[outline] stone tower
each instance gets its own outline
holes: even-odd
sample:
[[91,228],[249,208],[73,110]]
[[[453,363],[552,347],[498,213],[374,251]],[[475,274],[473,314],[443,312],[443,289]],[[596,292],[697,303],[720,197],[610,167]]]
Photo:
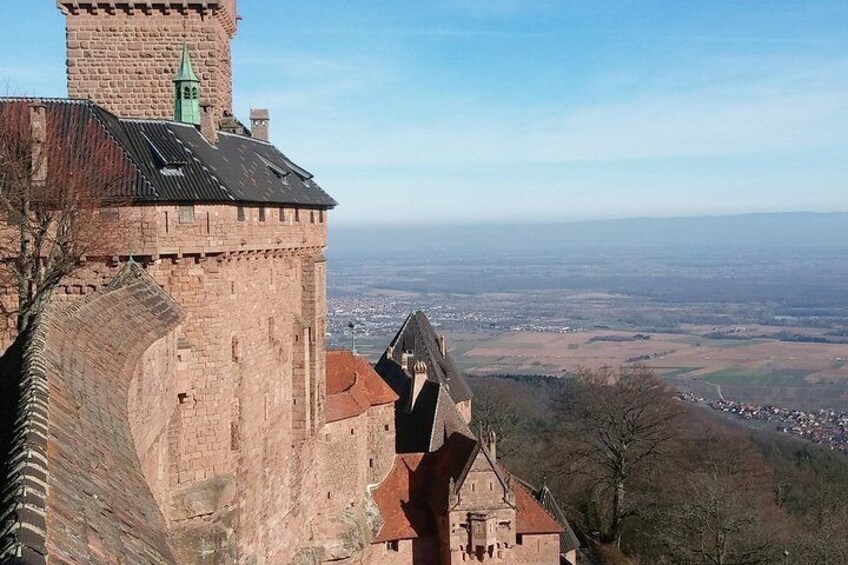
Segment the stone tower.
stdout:
[[102,1],[58,0],[59,7],[66,16],[68,91],[70,97],[91,99],[119,116],[162,119],[174,119],[173,81],[184,45],[190,45],[194,70],[203,86],[203,102],[211,104],[216,119],[232,111],[232,84],[231,41],[237,30],[237,0],[184,0]]
[[179,70],[174,80],[174,117],[175,121],[196,125],[201,125],[200,102],[200,82],[193,69],[187,43],[183,49]]

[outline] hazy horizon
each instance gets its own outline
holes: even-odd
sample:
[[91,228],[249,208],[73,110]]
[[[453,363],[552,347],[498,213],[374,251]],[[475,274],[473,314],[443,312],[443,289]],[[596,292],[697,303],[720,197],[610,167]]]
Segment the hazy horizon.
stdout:
[[335,260],[350,260],[381,257],[388,261],[412,261],[438,257],[472,257],[496,259],[506,256],[554,256],[584,252],[636,249],[672,250],[679,253],[759,253],[791,249],[797,252],[816,250],[848,252],[848,212],[793,212],[659,218],[634,218],[563,222],[507,223],[399,224],[364,226],[334,225],[331,217],[329,231],[328,257]]

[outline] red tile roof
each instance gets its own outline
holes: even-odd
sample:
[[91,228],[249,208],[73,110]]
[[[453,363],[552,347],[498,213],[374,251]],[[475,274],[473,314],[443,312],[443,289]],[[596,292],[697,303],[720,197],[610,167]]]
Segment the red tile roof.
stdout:
[[379,543],[392,540],[413,539],[435,534],[435,521],[427,503],[427,495],[426,482],[418,475],[426,473],[421,464],[425,454],[407,454],[397,456],[392,470],[389,475],[374,493],[373,497],[383,519],[383,524],[380,531],[371,543]]
[[518,534],[559,534],[563,532],[563,528],[525,488],[516,481],[512,481],[515,493],[517,521],[516,530]]
[[326,356],[326,386],[327,394],[326,415],[327,423],[354,417],[367,411],[370,407],[394,403],[398,397],[376,372],[365,359],[348,351],[329,351]]
[[[374,493],[374,500],[384,520],[382,528],[372,543],[423,537],[434,534],[436,530],[434,512],[446,507],[449,482],[460,478],[467,466],[480,452],[479,443],[454,433],[442,449],[432,453],[397,455],[393,469],[387,478]],[[516,530],[518,534],[560,534],[564,529],[517,480],[511,480],[512,487],[515,491],[516,507]]]

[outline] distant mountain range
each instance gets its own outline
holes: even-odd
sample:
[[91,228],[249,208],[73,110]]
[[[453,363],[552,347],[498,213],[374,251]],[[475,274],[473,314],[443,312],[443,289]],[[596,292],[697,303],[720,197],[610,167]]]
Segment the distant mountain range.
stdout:
[[514,254],[518,253],[545,254],[580,250],[639,249],[678,251],[685,249],[731,252],[735,249],[750,251],[759,248],[796,250],[806,248],[848,249],[848,212],[824,213],[795,212],[676,218],[640,218],[562,223],[514,224],[421,225],[376,227],[331,227],[329,257],[340,259],[385,256],[398,258],[404,255],[421,257],[438,256],[472,256],[482,254]]

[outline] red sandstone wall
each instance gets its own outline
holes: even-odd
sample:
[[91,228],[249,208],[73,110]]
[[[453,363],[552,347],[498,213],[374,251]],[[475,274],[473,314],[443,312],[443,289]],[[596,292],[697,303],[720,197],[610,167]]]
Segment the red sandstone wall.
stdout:
[[391,548],[388,543],[381,543],[372,545],[367,548],[361,561],[363,565],[436,565],[440,564],[438,553],[438,543],[435,537],[410,540],[401,540],[397,542],[397,550]]
[[[258,208],[246,208],[244,221],[239,221],[236,206],[196,206],[193,222],[179,221],[179,206],[158,206],[119,211],[130,219],[131,251],[148,272],[185,310],[186,318],[171,342],[157,344],[146,356],[147,368],[136,373],[134,386],[148,391],[130,400],[135,435],[146,477],[171,527],[189,537],[188,547],[218,547],[272,563],[286,562],[308,534],[307,529],[317,510],[316,500],[322,488],[317,431],[323,426],[326,275],[322,251],[326,243],[326,217],[301,210],[298,223],[290,209],[281,223],[277,209],[269,209],[261,222]],[[67,304],[106,285],[122,266],[118,261],[91,260],[61,284],[56,299]],[[196,531],[192,517],[217,513],[229,525]],[[235,518],[225,513],[235,504],[239,507]],[[169,427],[165,436],[159,434],[166,421]],[[188,562],[198,557],[188,551]]]
[[[234,2],[230,0],[224,3],[232,7],[218,9],[215,2],[207,2],[212,8],[204,10],[193,1],[194,7],[183,9],[165,7],[163,3],[151,3],[159,7],[129,9],[125,7],[95,9],[83,2],[71,3],[62,10],[66,13],[68,90],[71,97],[92,99],[122,117],[173,119],[173,79],[176,74],[184,41],[188,43],[195,71],[202,82],[201,98],[214,104],[218,116],[232,109],[232,68],[230,42],[235,30]],[[73,8],[72,4],[81,4],[81,8]],[[184,3],[172,2],[175,6]]]
[[560,561],[559,553],[560,547],[560,540],[558,534],[546,534],[544,535],[527,535],[523,536],[521,544],[517,544],[512,550],[510,557],[507,563],[517,565],[557,565]]
[[373,407],[368,411],[368,444],[367,457],[360,463],[368,467],[367,481],[369,485],[376,485],[381,483],[387,476],[393,467],[395,454],[395,422],[394,403],[381,406]]
[[157,503],[166,512],[168,507],[169,482],[168,424],[178,404],[176,371],[177,357],[176,350],[177,346],[176,333],[172,333],[153,344],[142,356],[136,369],[128,388],[128,417],[136,449],[145,478]]
[[319,497],[322,515],[331,516],[345,509],[361,504],[365,497],[368,477],[369,433],[369,419],[367,413],[356,417],[327,424],[324,429],[324,443],[321,460],[325,470],[325,481]]

